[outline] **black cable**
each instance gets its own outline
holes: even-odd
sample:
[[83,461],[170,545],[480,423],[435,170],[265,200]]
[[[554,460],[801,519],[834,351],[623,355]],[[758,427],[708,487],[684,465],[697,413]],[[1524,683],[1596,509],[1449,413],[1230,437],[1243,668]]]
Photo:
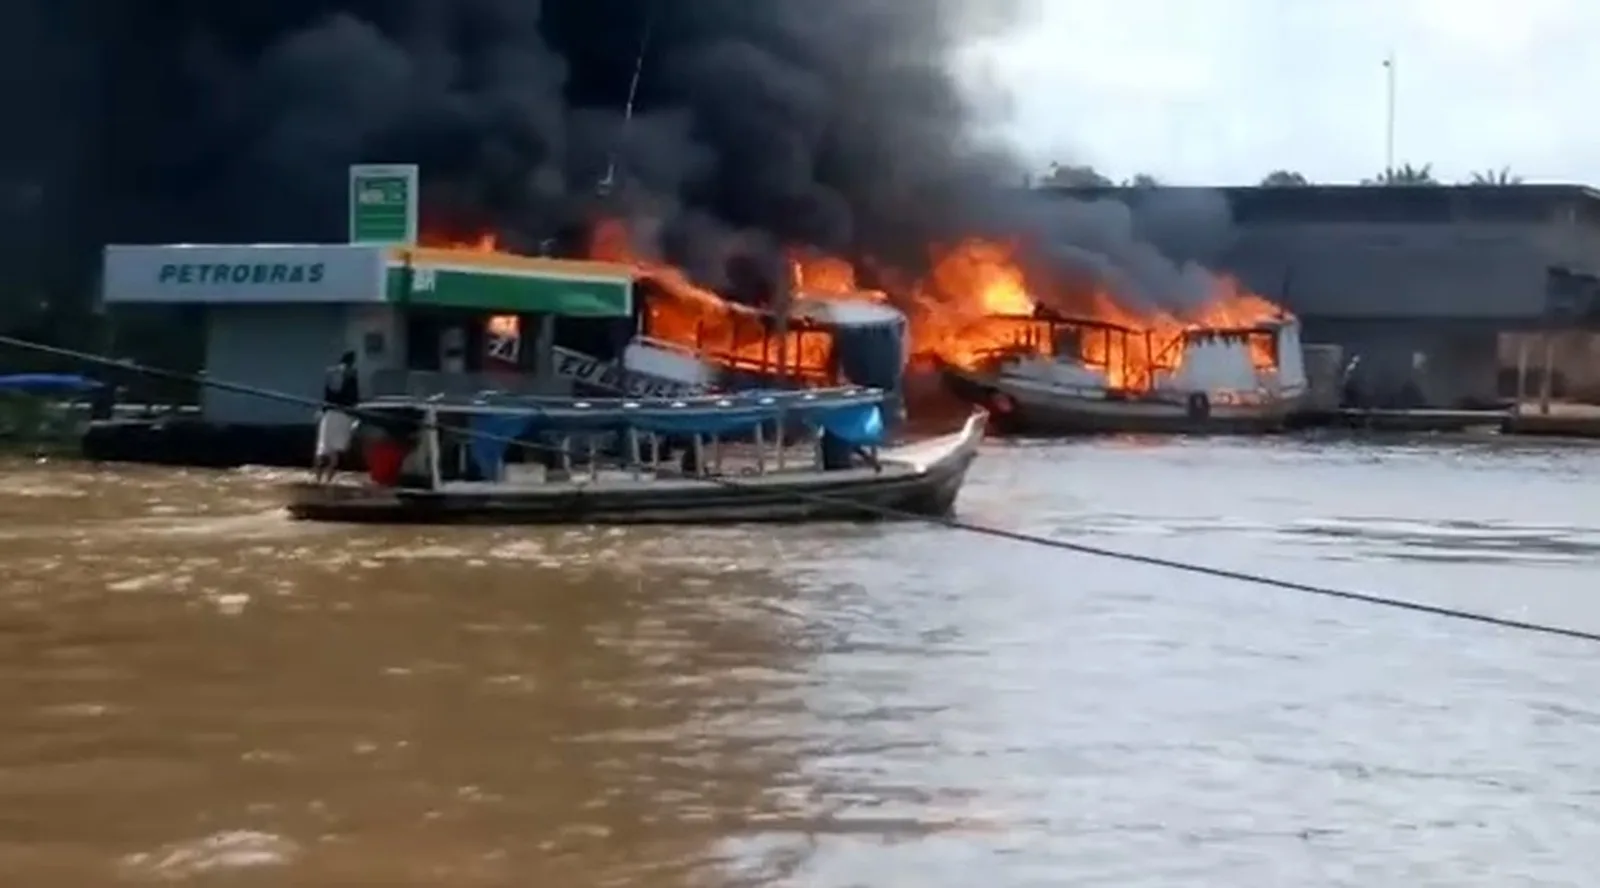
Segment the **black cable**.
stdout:
[[[1348,591],[1250,573],[1103,548],[1029,533],[973,523],[952,517],[933,517],[812,493],[790,491],[796,499],[835,504],[847,503],[865,513],[899,520],[920,521],[985,536],[1080,554],[1117,560],[1324,597],[1503,628],[1600,643],[1600,633],[1524,621],[1359,592]],[[0,335],[0,345],[129,371],[152,377],[199,384],[204,387],[314,408],[325,408],[323,401],[217,379],[208,376],[163,369],[99,355]],[[470,429],[440,425],[437,429],[468,438],[554,451],[554,447]],[[733,488],[743,488],[742,481],[714,476],[704,479]],[[375,417],[371,411],[351,410],[357,419]]]

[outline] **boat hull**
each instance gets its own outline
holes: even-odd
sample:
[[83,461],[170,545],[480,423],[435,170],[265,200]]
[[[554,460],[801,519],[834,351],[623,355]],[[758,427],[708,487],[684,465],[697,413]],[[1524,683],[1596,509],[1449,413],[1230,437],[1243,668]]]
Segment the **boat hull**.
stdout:
[[981,413],[971,417],[960,433],[903,449],[906,459],[886,451],[881,472],[868,468],[717,479],[685,478],[596,483],[560,482],[513,489],[461,484],[434,491],[303,483],[290,486],[287,512],[297,520],[378,524],[530,525],[792,523],[937,518],[950,515],[982,438],[985,424]]
[[1208,404],[1205,412],[1192,411],[1186,403],[1155,400],[1120,400],[1085,397],[971,374],[948,366],[942,370],[945,386],[957,397],[969,403],[984,405],[991,413],[993,430],[998,434],[1025,437],[1060,437],[1101,434],[1178,434],[1259,435],[1285,431],[1294,405],[1288,400],[1256,405]]

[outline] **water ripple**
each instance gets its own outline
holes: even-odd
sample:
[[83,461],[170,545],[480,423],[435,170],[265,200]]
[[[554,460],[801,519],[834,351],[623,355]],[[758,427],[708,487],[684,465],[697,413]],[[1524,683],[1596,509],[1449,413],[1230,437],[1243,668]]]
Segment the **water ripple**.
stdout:
[[[0,869],[31,885],[102,884],[109,878],[247,885],[814,885],[1417,886],[1588,885],[1600,867],[1600,663],[1590,648],[916,526],[734,529],[356,529],[289,524],[273,506],[282,473],[120,470],[15,466],[0,483],[0,802]],[[1600,467],[1597,451],[1488,441],[1414,441],[1385,446],[1287,439],[999,444],[989,447],[962,502],[964,517],[1124,550],[1597,630],[1600,517],[1584,486]]]

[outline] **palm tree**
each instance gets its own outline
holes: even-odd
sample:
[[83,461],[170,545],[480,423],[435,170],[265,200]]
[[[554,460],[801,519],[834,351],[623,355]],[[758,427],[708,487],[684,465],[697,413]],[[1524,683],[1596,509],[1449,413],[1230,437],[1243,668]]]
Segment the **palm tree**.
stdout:
[[1260,187],[1301,187],[1310,185],[1309,180],[1301,173],[1295,171],[1279,169],[1270,173],[1259,182]]
[[1470,179],[1466,184],[1477,186],[1502,186],[1523,184],[1524,180],[1521,176],[1513,174],[1508,166],[1471,173]]
[[1438,185],[1438,180],[1434,177],[1430,163],[1419,167],[1406,164],[1400,167],[1386,170],[1374,178],[1363,180],[1362,185],[1391,186]]
[[1088,188],[1111,187],[1116,183],[1088,165],[1075,165],[1052,163],[1047,172],[1039,181],[1039,185],[1074,188]]

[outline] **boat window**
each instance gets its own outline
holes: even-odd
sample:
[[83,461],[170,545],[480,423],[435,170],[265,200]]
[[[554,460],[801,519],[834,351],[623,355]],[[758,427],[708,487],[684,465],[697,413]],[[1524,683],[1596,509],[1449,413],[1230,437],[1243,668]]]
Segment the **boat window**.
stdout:
[[1082,354],[1083,331],[1077,327],[1065,326],[1057,326],[1053,332],[1052,349],[1052,354],[1062,356],[1076,356]]
[[1250,349],[1255,364],[1264,368],[1278,367],[1280,359],[1280,348],[1279,337],[1276,331],[1263,331],[1253,334]]

